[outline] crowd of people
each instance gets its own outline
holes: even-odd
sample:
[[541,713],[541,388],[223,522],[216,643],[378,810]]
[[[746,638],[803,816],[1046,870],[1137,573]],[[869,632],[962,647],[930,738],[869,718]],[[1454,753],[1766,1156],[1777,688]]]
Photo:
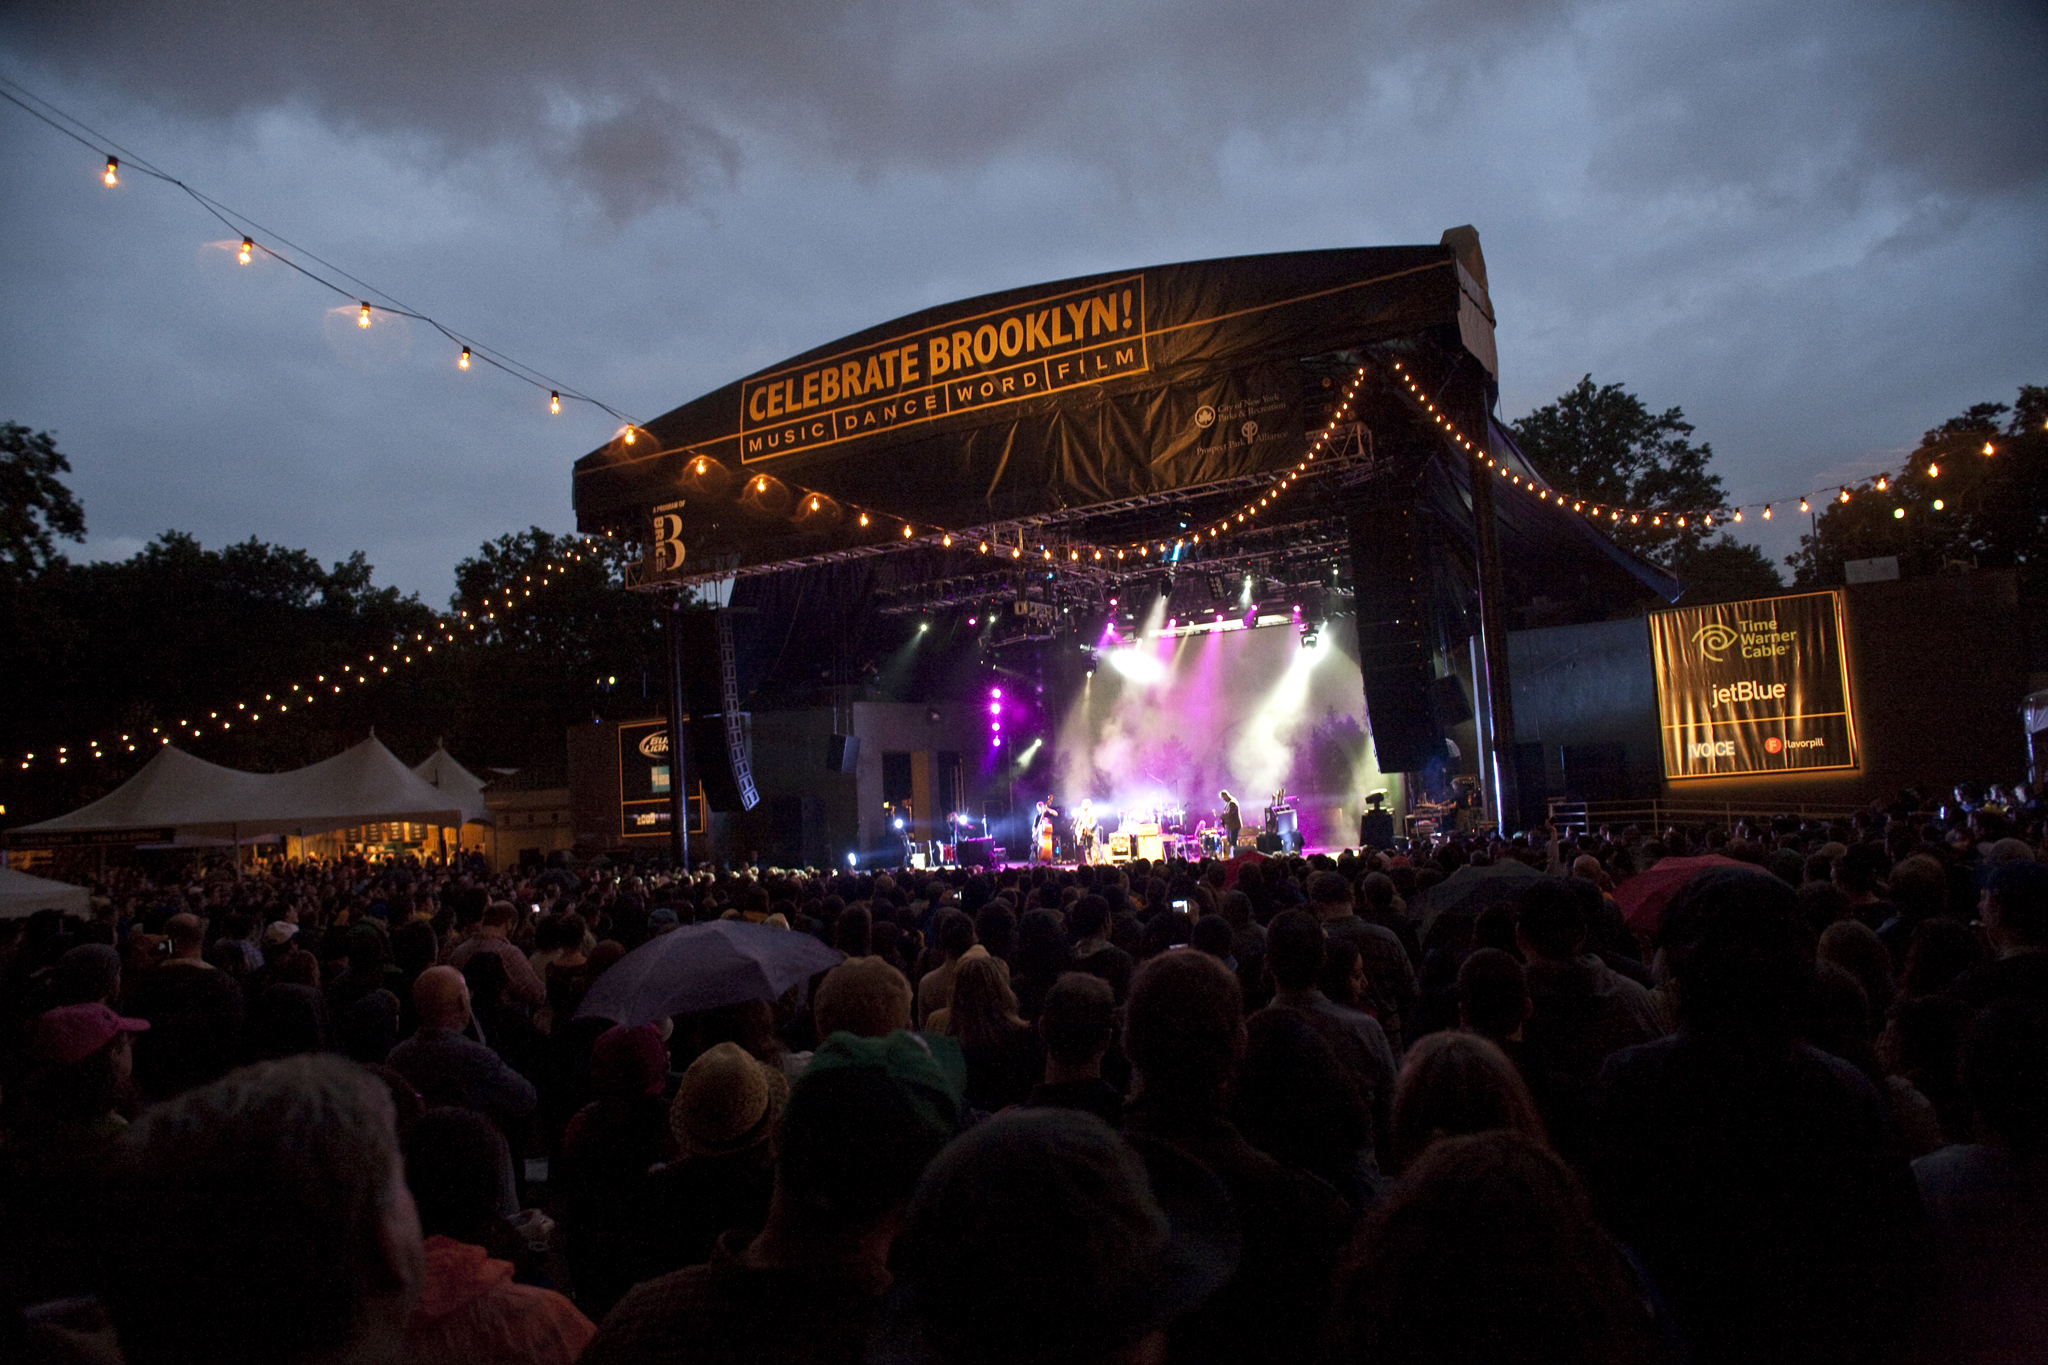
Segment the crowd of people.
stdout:
[[[566,1362],[2019,1361],[2048,1356],[2048,846],[2025,799],[1946,809],[1908,797],[1851,820],[1447,838],[1415,847],[1103,867],[831,873],[747,869],[676,876],[601,865],[489,873],[481,864],[352,860],[106,874],[88,920],[48,913],[0,926],[0,1357],[51,1361]],[[591,986],[632,950],[681,926],[728,917],[821,939],[845,960],[783,995],[628,1028],[581,1010]],[[1629,882],[1669,857],[1720,854],[1648,919],[1623,915]]]

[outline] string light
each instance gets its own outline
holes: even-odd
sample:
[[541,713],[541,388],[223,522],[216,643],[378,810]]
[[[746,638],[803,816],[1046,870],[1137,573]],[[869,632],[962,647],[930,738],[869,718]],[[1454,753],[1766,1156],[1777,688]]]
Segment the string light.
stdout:
[[103,177],[104,184],[110,187],[117,186],[119,182],[118,171],[118,159],[109,155],[107,160]]
[[463,346],[458,359],[458,368],[465,371],[471,368],[471,349],[467,346]]
[[559,391],[551,391],[549,409],[552,414],[559,414],[561,410],[561,403]]
[[247,265],[251,263],[253,257],[254,245],[253,240],[245,235],[242,239],[238,254],[238,260],[240,264]]
[[1987,441],[1982,449],[1982,454],[1987,457],[1995,455],[1995,447],[1993,443]]
[[371,326],[372,318],[372,308],[366,301],[359,304],[358,327],[367,329]]
[[1800,499],[1800,512],[1810,512],[1810,505],[1807,497],[1803,496]]

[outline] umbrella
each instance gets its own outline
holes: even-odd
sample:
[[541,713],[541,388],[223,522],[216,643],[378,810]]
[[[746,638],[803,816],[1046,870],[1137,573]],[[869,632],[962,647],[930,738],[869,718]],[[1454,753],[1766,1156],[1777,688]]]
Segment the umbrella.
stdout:
[[774,1000],[794,985],[841,962],[845,955],[805,933],[769,928],[738,920],[720,920],[683,927],[658,936],[627,953],[590,986],[576,1017],[601,1017],[629,1027],[668,1017],[756,1000]]
[[1753,866],[1722,855],[1711,854],[1702,856],[1663,858],[1644,871],[1618,885],[1613,895],[1629,927],[1641,934],[1657,930],[1664,908],[1679,889],[1699,873],[1712,868]]
[[1421,893],[1410,903],[1409,910],[1420,922],[1417,930],[1426,938],[1430,927],[1441,914],[1473,915],[1495,903],[1512,900],[1532,881],[1540,880],[1545,874],[1516,859],[1504,857],[1487,866],[1464,865],[1458,868],[1445,880]]

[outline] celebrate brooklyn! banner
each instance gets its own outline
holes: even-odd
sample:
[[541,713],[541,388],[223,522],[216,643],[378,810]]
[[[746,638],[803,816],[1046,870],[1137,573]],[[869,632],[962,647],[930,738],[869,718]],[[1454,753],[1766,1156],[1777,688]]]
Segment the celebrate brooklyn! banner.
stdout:
[[[652,516],[677,547],[667,568],[687,574],[699,563],[760,564],[899,536],[906,521],[921,531],[952,530],[1183,489],[1293,465],[1329,393],[1308,361],[1426,332],[1456,344],[1476,327],[1484,296],[1447,245],[1282,253],[1128,270],[1016,289],[928,309],[830,343],[740,379],[655,419],[577,461],[573,489],[580,528],[646,542]],[[865,525],[852,508],[878,514]]]
[[1843,638],[1842,601],[1838,592],[1818,592],[1650,613],[1649,620],[1666,777],[1675,779],[1853,768],[1857,762],[1857,739]]

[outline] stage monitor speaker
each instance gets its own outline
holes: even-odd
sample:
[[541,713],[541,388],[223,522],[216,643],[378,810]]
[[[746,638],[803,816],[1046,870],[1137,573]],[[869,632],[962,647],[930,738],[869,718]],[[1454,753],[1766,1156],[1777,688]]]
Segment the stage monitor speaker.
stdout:
[[851,773],[856,772],[860,740],[857,736],[833,734],[828,737],[825,765],[828,771],[840,773]]
[[991,838],[961,839],[956,846],[956,864],[963,868],[983,867],[989,868],[994,866],[995,841]]
[[1378,765],[1382,772],[1418,772],[1447,754],[1433,711],[1431,689],[1433,674],[1420,585],[1426,572],[1411,493],[1395,490],[1354,511],[1347,519],[1354,584],[1360,663],[1370,731]]

